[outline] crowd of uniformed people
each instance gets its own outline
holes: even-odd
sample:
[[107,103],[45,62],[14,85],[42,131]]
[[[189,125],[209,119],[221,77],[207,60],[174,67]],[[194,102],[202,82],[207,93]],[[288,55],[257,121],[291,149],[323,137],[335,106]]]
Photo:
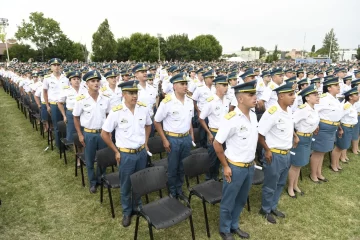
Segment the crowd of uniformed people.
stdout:
[[[276,217],[284,218],[285,214],[279,210],[278,205],[283,188],[292,199],[305,195],[298,182],[301,168],[310,163],[309,180],[316,184],[327,183],[328,179],[322,174],[323,162],[325,153],[331,152],[330,169],[337,174],[348,161],[347,151],[350,147],[354,154],[358,155],[360,106],[359,99],[360,72],[356,63],[330,64],[296,64],[292,62],[282,62],[274,64],[265,64],[256,62],[240,63],[212,62],[166,62],[151,64],[130,62],[109,64],[63,63],[59,58],[53,58],[47,63],[30,64],[20,63],[8,66],[0,65],[0,76],[5,91],[14,97],[37,105],[46,131],[53,127],[56,147],[60,146],[57,123],[62,120],[66,123],[67,139],[72,142],[74,133],[78,134],[85,156],[90,193],[96,193],[100,177],[106,169],[94,168],[96,151],[108,147],[113,150],[118,166],[120,177],[121,204],[123,212],[122,226],[129,227],[135,207],[141,206],[141,200],[131,200],[131,174],[146,168],[149,151],[148,142],[150,136],[159,135],[167,153],[168,166],[167,170],[169,196],[176,198],[183,196],[184,168],[181,160],[189,156],[194,144],[194,128],[199,128],[200,146],[207,149],[210,165],[204,180],[223,181],[222,196],[220,207],[219,231],[222,239],[234,239],[234,235],[249,239],[249,234],[239,228],[239,218],[248,196],[256,165],[262,166],[264,174],[260,213],[271,223],[277,223]],[[254,162],[257,154],[259,161]]]

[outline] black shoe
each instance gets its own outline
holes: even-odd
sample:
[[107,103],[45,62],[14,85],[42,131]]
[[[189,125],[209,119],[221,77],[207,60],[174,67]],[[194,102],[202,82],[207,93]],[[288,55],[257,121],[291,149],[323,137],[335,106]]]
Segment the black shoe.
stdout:
[[314,181],[311,177],[311,175],[309,175],[309,177],[313,183],[320,184],[322,183],[318,180],[319,181]]
[[122,223],[123,227],[127,227],[130,226],[131,222],[131,215],[129,216],[125,216],[124,214],[122,221]]
[[220,232],[220,235],[223,240],[234,240],[234,238],[232,234],[230,233],[224,233]]
[[[294,192],[298,193],[302,196],[306,193],[302,191],[298,191],[294,190]],[[320,178],[319,180],[321,180]]]
[[238,228],[234,230],[232,229],[231,228],[231,233],[236,234],[241,238],[249,239],[248,238],[250,237],[249,234],[241,230],[239,229],[241,228]]
[[[298,197],[295,195],[291,196],[289,192],[287,191],[289,197],[292,197],[290,198],[296,199]],[[295,193],[295,190],[294,191]]]
[[330,181],[326,178],[323,179],[319,178],[318,179],[323,182],[327,182]]
[[276,216],[278,217],[285,218],[285,214],[284,214],[281,212],[275,209],[276,210],[271,210],[271,213]]
[[94,193],[92,194],[96,193],[97,190],[96,186],[91,186],[89,189],[90,193]]
[[263,209],[260,209],[259,214],[263,215],[266,219],[267,221],[273,224],[276,224],[276,220],[275,219],[270,213],[266,213]]

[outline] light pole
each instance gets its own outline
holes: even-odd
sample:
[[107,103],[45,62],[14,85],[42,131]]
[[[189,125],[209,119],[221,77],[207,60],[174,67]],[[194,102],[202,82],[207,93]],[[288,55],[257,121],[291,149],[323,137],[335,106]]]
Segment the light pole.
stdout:
[[161,34],[159,33],[157,34],[158,40],[158,60],[160,63],[161,58],[160,60],[160,42]]
[[7,25],[8,26],[9,25],[8,20],[9,19],[4,18],[0,18],[0,26],[4,27],[3,28],[5,39],[4,38],[5,42],[5,43],[7,54],[7,60],[8,64],[10,62],[9,57],[8,45],[7,44],[6,33],[5,29]]

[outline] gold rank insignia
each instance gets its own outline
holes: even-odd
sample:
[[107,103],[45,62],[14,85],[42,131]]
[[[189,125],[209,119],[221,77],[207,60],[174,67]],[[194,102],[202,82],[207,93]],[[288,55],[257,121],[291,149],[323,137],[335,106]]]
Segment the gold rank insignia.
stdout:
[[271,86],[269,86],[271,90],[272,90],[276,87],[272,84],[269,85]]
[[77,97],[76,100],[79,101],[85,98],[85,96],[83,95],[81,95]]
[[348,110],[351,106],[351,105],[348,101],[345,105],[344,103],[344,110]]
[[258,85],[261,87],[265,86],[264,85],[264,83],[262,82]]
[[114,112],[121,110],[123,107],[121,103],[120,105],[114,106],[112,109],[113,113]]
[[299,106],[299,109],[302,109],[306,107],[306,104],[303,104]]
[[107,90],[106,86],[105,86],[100,89],[102,92],[103,92]]
[[147,105],[139,101],[136,103],[140,106],[146,107]]
[[67,86],[63,86],[63,89],[69,89],[71,87]]
[[206,99],[208,103],[209,102],[210,102],[215,98],[212,96]]
[[272,107],[268,109],[268,111],[271,115],[272,114],[277,111],[277,106],[272,106]]
[[162,102],[167,103],[167,102],[171,101],[171,95],[167,94],[163,100],[162,101]]
[[326,97],[327,95],[328,94],[324,93],[320,95],[320,98]]
[[235,111],[232,111],[228,113],[225,115],[226,120],[227,119],[228,120],[235,116],[236,115]]

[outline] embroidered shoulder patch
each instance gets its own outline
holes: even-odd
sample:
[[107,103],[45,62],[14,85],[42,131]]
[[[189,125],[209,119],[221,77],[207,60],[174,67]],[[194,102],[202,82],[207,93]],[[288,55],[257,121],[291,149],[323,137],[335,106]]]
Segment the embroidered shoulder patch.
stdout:
[[215,98],[212,96],[206,99],[208,103],[209,102],[210,102]]
[[77,97],[76,100],[79,101],[85,98],[85,96],[83,95],[81,95]]
[[302,109],[306,107],[306,104],[303,104],[299,106],[299,109]]
[[146,107],[147,105],[139,101],[136,103],[140,106]]
[[225,115],[226,120],[227,119],[228,120],[235,116],[236,115],[235,111],[232,111],[228,113]]
[[69,89],[71,87],[69,86],[63,86],[63,89]]
[[100,89],[102,92],[103,92],[107,90],[106,86],[105,86]]
[[277,111],[277,106],[272,106],[272,107],[268,109],[268,111],[271,115],[272,114]]
[[51,76],[51,74],[47,75],[45,75],[44,78],[47,78]]
[[351,104],[347,102],[348,103],[344,104],[344,110],[346,110],[350,108],[351,106]]
[[328,94],[324,93],[320,95],[320,98],[326,97],[327,95]]
[[171,95],[167,94],[169,95],[164,96],[166,97],[161,101],[165,103],[166,103],[170,101],[171,101]]
[[114,106],[112,109],[113,113],[114,112],[121,110],[123,107],[121,104],[120,105]]
[[274,84],[270,84],[269,86],[272,91],[275,87]]

